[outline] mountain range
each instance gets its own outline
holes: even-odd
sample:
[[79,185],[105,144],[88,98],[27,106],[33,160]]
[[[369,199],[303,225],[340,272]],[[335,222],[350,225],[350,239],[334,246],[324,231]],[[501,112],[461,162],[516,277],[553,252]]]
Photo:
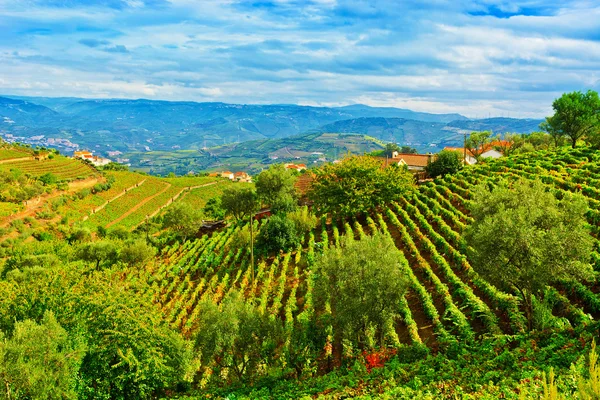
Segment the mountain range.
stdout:
[[415,147],[420,151],[435,151],[447,145],[459,145],[462,141],[462,134],[474,130],[490,130],[501,133],[509,131],[523,133],[537,130],[541,120],[502,118],[472,120],[460,114],[432,114],[396,108],[384,108],[355,105],[340,107],[318,107],[282,104],[268,105],[255,105],[146,100],[98,99],[3,96],[0,100],[0,135],[11,142],[16,140],[36,145],[53,147],[69,152],[77,148],[91,150],[100,155],[127,158],[127,154],[158,151],[197,150],[255,140],[274,140],[319,133],[363,134],[385,142],[394,142]]

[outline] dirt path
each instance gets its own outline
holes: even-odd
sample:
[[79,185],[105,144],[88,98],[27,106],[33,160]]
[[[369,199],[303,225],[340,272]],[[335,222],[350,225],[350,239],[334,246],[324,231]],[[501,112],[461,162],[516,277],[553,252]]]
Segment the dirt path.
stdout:
[[112,221],[106,225],[106,228],[109,228],[115,224],[121,221],[136,211],[142,206],[156,197],[162,194],[168,190],[172,185],[170,185],[172,184],[167,182],[167,184],[164,189],[160,191],[151,196],[147,197],[127,212],[123,214],[118,218]]
[[0,224],[1,227],[5,227],[15,220],[24,218],[35,215],[39,211],[46,205],[48,201],[67,193],[71,193],[84,188],[88,188],[92,187],[100,181],[95,177],[87,178],[87,179],[69,183],[69,189],[65,191],[54,191],[53,193],[41,196],[36,200],[29,200],[25,202],[25,209],[4,219]]

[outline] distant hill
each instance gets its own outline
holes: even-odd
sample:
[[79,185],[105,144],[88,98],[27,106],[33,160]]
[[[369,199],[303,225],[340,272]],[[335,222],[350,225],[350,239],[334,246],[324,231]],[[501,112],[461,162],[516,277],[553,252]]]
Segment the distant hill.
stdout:
[[181,175],[204,170],[218,170],[245,171],[253,174],[258,172],[269,164],[282,162],[303,163],[309,166],[318,165],[326,161],[333,161],[347,153],[360,154],[382,149],[384,143],[372,137],[356,134],[318,133],[297,135],[281,139],[263,139],[225,145],[205,150],[187,150],[143,152],[129,153],[125,155],[131,164],[137,168],[153,174],[165,175],[171,172]]
[[[313,140],[312,134],[334,133],[367,135],[383,142],[395,142],[417,148],[421,152],[437,151],[446,146],[456,146],[462,144],[462,134],[475,130],[491,130],[498,133],[511,132],[526,133],[537,129],[541,120],[501,118],[470,120],[459,114],[431,114],[396,108],[383,108],[355,105],[340,107],[314,107],[283,104],[279,105],[244,105],[213,102],[209,103],[111,99],[94,100],[75,98],[10,97],[0,97],[0,135],[7,140],[56,148],[69,154],[76,149],[87,149],[116,160],[130,160],[132,167],[156,172],[169,170],[168,164],[156,165],[157,154],[165,155],[170,161],[177,152],[182,151],[187,164],[175,166],[176,172],[180,173],[187,168],[196,170],[201,166],[226,165],[233,155],[222,149],[213,149],[222,146],[226,149],[241,149],[236,144],[250,141],[251,153],[245,152],[237,167],[259,169],[274,156],[284,156],[269,147],[276,146],[283,148],[294,146],[300,151],[298,140]],[[371,146],[351,145],[348,149],[344,138],[333,151],[362,150]],[[257,141],[267,141],[268,145],[255,147]],[[292,137],[292,144],[277,141]],[[317,142],[315,147],[320,150],[323,143]],[[208,153],[212,158],[207,161]]]
[[518,133],[528,133],[538,130],[542,120],[503,118],[494,118],[479,120],[457,120],[446,123],[440,122],[429,122],[399,118],[368,117],[370,118],[360,118],[338,121],[318,128],[318,132],[352,133],[368,135],[386,142],[395,142],[414,147],[421,151],[437,151],[446,146],[460,145],[463,140],[463,133],[470,133],[471,131],[490,130],[495,133],[513,132]]
[[44,139],[38,143],[28,141],[29,137],[42,135],[67,140],[80,146],[100,152],[104,155],[109,151],[136,151],[186,149],[196,149],[252,140],[282,138],[317,130],[322,126],[343,120],[366,117],[404,118],[429,122],[445,122],[467,119],[460,114],[431,114],[393,108],[378,108],[361,105],[334,108],[291,105],[247,105],[216,103],[177,102],[146,100],[91,100],[72,98],[5,98],[4,103],[26,104],[32,109],[26,114],[20,114],[0,108],[0,117],[8,117],[13,122],[0,124],[0,129],[6,133],[18,135],[19,140],[33,144],[44,145]]

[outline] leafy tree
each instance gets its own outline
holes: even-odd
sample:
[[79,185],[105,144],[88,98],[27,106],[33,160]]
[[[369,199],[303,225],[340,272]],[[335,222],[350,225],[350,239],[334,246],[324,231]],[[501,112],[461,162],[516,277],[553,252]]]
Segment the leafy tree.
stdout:
[[466,143],[466,147],[471,153],[475,158],[479,158],[480,155],[486,151],[486,145],[491,142],[492,131],[481,131],[479,132],[472,132],[467,138]]
[[529,143],[536,149],[546,149],[550,147],[552,140],[556,147],[563,145],[563,137],[559,135],[560,136],[554,136],[543,131],[530,132],[532,133],[522,135],[525,141],[524,145]]
[[75,228],[68,236],[68,242],[71,244],[79,242],[80,243],[89,241],[93,238],[92,237],[90,230],[86,228]]
[[163,218],[163,228],[170,229],[175,232],[185,240],[189,237],[195,235],[201,227],[201,217],[198,211],[189,204],[184,202],[177,202],[168,207]]
[[258,211],[260,207],[257,194],[252,188],[235,186],[225,189],[221,196],[221,204],[227,215],[233,216],[237,220],[242,220],[248,218]]
[[409,146],[402,146],[400,149],[400,153],[409,154],[417,154],[417,150],[416,149]]
[[201,301],[199,305],[200,309],[197,334],[195,338],[196,347],[200,352],[203,364],[208,364],[214,361],[218,367],[230,370],[239,381],[250,381],[260,371],[259,367],[269,365],[276,356],[277,344],[281,339],[281,327],[277,319],[270,318],[268,314],[261,314],[254,305],[246,301],[240,293],[234,291],[225,298],[221,304],[217,305],[209,299]]
[[58,180],[58,178],[53,174],[49,172],[48,172],[38,178],[41,182],[43,182],[46,186],[56,184]]
[[140,265],[144,263],[154,256],[156,252],[156,249],[148,244],[145,240],[141,239],[137,239],[137,240],[126,242],[120,250],[119,259],[126,264],[130,266]]
[[226,213],[225,209],[223,209],[220,197],[214,197],[209,199],[203,210],[205,215],[209,218],[216,220],[221,220],[225,218]]
[[296,180],[296,176],[282,164],[274,164],[256,176],[255,181],[256,192],[259,199],[264,203],[271,207],[273,213],[291,211],[296,205],[296,193],[294,185]]
[[525,139],[522,135],[513,133],[508,132],[503,135],[498,134],[496,137],[497,144],[493,147],[500,152],[507,157],[515,152],[524,145]]
[[343,338],[363,346],[367,344],[368,330],[375,329],[382,341],[387,322],[397,314],[400,302],[408,286],[408,280],[402,269],[408,267],[407,262],[403,255],[395,246],[391,238],[381,233],[357,241],[347,237],[343,238],[341,247],[328,250],[315,264],[315,287],[314,292],[315,304],[322,309],[328,301],[331,309],[331,319],[334,332],[334,346],[339,357]]
[[114,242],[106,240],[92,242],[83,244],[76,250],[76,258],[88,262],[95,263],[96,270],[99,270],[101,265],[109,266],[115,263],[118,258],[118,247]]
[[296,229],[295,223],[284,216],[279,215],[275,215],[270,217],[267,222],[263,224],[257,236],[257,241],[256,246],[258,251],[264,254],[268,254],[270,252],[278,252],[279,250],[288,251],[296,247],[300,244],[301,238]]
[[327,164],[314,171],[315,175],[307,196],[314,202],[314,207],[318,214],[332,213],[336,216],[350,216],[368,211],[374,208],[398,199],[405,193],[413,188],[413,175],[404,168],[394,165],[383,168],[381,162],[375,158],[367,156],[350,156],[335,164]]
[[254,214],[260,209],[260,202],[256,192],[251,187],[237,187],[228,188],[221,194],[221,204],[227,215],[230,215],[239,221],[248,218],[250,223],[250,239],[251,261],[251,270],[252,282],[254,283],[255,272],[254,267],[254,225],[253,220]]
[[85,352],[85,348],[81,340],[73,340],[60,325],[52,312],[46,310],[40,325],[30,319],[20,322],[16,322],[12,335],[6,338],[0,330],[0,398],[13,399],[23,398],[42,399],[78,399],[75,390],[78,370]]
[[597,134],[600,129],[600,99],[597,92],[589,90],[585,93],[577,91],[564,94],[553,102],[554,115],[548,117],[539,127],[556,138],[565,136],[570,139],[572,148],[575,148],[579,139]]
[[540,182],[517,181],[510,188],[506,185],[496,187],[492,190],[484,184],[475,189],[471,211],[474,221],[466,230],[466,240],[472,248],[473,265],[479,274],[494,284],[509,290],[516,290],[522,295],[526,308],[530,329],[532,325],[533,302],[531,296],[541,294],[546,285],[561,279],[584,279],[590,276],[592,269],[588,262],[592,247],[592,241],[586,226],[584,214],[587,209],[586,201],[580,195],[568,194],[561,200],[557,200],[552,193],[546,191],[544,185]]
[[393,153],[396,152],[400,153],[401,151],[400,147],[395,143],[387,143],[383,151],[383,156],[392,157]]
[[459,171],[462,167],[462,155],[460,152],[448,150],[441,150],[434,161],[429,161],[425,169],[429,176],[432,177],[444,176],[448,174],[453,174]]

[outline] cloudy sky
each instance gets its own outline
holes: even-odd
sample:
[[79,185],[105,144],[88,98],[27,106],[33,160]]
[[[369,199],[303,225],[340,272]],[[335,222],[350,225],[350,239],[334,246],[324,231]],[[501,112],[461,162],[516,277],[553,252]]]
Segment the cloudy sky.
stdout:
[[600,1],[529,0],[513,2],[498,0],[255,0],[0,0],[0,93],[17,95],[140,98],[248,103],[289,103],[313,105],[340,105],[360,103],[376,106],[391,106],[431,112],[459,112],[471,117],[495,116],[538,117],[548,115],[553,99],[568,90],[600,89]]

